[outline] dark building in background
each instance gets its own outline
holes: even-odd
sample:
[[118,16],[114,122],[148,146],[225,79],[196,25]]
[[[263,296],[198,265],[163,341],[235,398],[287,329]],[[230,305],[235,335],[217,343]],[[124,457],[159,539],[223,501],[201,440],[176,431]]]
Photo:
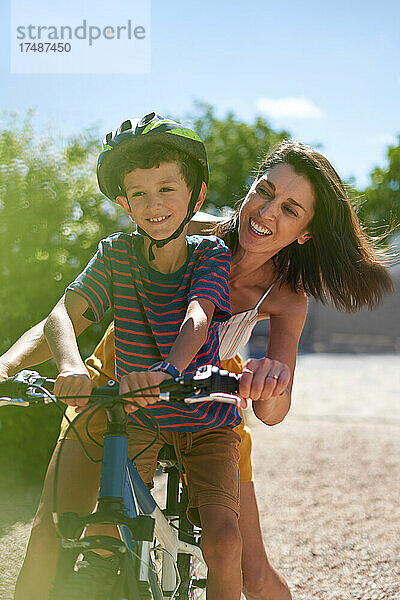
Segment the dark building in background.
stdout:
[[[377,309],[373,311],[364,310],[351,315],[339,312],[335,309],[310,300],[306,324],[301,337],[300,346],[300,352],[307,353],[313,352],[350,353],[400,353],[400,263],[390,269],[395,287],[395,293],[385,297],[384,303]],[[256,326],[247,352],[248,356],[259,357],[265,355],[266,342],[269,330],[269,322],[263,321]]]

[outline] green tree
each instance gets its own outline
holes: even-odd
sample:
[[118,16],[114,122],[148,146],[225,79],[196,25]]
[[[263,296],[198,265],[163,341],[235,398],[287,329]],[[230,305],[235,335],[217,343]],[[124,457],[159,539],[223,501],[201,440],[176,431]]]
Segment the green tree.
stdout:
[[[95,170],[98,141],[85,133],[70,141],[62,148],[46,134],[39,137],[32,129],[30,116],[23,122],[12,116],[3,115],[0,137],[0,310],[1,317],[0,340],[0,353],[7,349],[21,333],[45,317],[60,297],[70,281],[74,279],[93,254],[101,238],[119,229],[119,213],[114,206],[97,192]],[[2,458],[2,474],[9,479],[11,474],[34,478],[44,470],[50,449],[56,438],[60,416],[55,409],[18,409],[12,407],[0,409],[0,454]],[[93,326],[81,342],[82,354],[87,355],[101,336],[101,326]],[[42,373],[55,374],[54,366],[50,365],[39,368]]]
[[120,213],[110,201],[103,198],[97,190],[95,174],[96,156],[99,149],[98,141],[84,133],[77,138],[69,140],[61,150],[48,134],[38,140],[32,129],[30,117],[23,124],[13,117],[7,117],[0,132],[0,301],[2,321],[0,336],[0,351],[4,351],[20,333],[43,318],[62,294],[66,286],[81,270],[95,251],[99,239],[118,229]]
[[268,149],[277,142],[290,135],[287,131],[275,132],[263,118],[257,117],[252,125],[240,120],[230,111],[224,119],[217,119],[213,106],[202,103],[196,103],[194,114],[189,116],[194,129],[204,141],[206,145],[210,167],[210,182],[208,196],[208,206],[214,206],[220,208],[227,206],[233,207],[236,201],[244,195],[252,180],[251,176],[260,160],[264,157]]
[[377,224],[385,224],[398,229],[400,228],[400,136],[398,137],[399,145],[389,147],[387,153],[387,164],[384,168],[376,167],[371,174],[371,182],[365,191],[362,203],[359,209],[359,216],[366,222],[373,222]]

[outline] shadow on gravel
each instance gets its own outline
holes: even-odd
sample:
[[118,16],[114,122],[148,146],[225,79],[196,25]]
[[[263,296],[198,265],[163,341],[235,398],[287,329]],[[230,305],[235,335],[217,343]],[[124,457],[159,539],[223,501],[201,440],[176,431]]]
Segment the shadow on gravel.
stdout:
[[39,501],[41,490],[41,484],[33,485],[31,484],[26,488],[21,485],[7,489],[6,484],[2,482],[0,493],[0,537],[6,535],[11,527],[18,522],[27,523],[33,519]]

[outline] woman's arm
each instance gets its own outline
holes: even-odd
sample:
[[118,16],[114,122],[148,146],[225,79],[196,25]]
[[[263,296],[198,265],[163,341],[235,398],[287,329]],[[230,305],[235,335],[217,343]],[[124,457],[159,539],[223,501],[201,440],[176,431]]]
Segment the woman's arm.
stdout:
[[89,306],[87,300],[80,294],[72,290],[68,290],[53,309],[47,318],[43,328],[48,344],[56,362],[59,372],[54,388],[54,394],[71,405],[84,406],[87,402],[92,389],[93,385],[79,351],[76,338],[76,329],[79,324],[85,328],[92,323],[83,316]]
[[0,358],[0,379],[10,377],[22,369],[39,364],[51,358],[51,353],[43,332],[43,327],[46,320],[43,320],[22,335]]
[[[53,357],[44,333],[44,325],[47,319],[45,319],[34,326],[23,334],[0,358],[0,379],[10,377],[16,374],[20,370],[40,364]],[[90,322],[83,318],[75,326],[75,332],[78,337],[84,331]]]
[[[284,304],[285,311],[278,314],[271,314],[270,321],[270,336],[265,359],[249,359],[245,364],[242,377],[240,392],[242,396],[249,397],[253,400],[253,411],[260,420],[269,425],[274,425],[282,421],[290,409],[291,399],[291,394],[299,340],[305,322],[307,307],[307,300],[305,296],[297,295],[291,301]],[[271,375],[279,375],[278,379],[271,377]]]

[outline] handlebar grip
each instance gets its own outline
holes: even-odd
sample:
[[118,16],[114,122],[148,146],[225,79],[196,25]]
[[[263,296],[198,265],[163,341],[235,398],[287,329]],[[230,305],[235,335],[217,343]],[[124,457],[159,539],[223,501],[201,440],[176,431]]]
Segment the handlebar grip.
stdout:
[[218,372],[213,372],[211,380],[211,391],[216,393],[221,392],[221,393],[234,394],[238,393],[240,382],[240,376],[223,370],[219,370]]

